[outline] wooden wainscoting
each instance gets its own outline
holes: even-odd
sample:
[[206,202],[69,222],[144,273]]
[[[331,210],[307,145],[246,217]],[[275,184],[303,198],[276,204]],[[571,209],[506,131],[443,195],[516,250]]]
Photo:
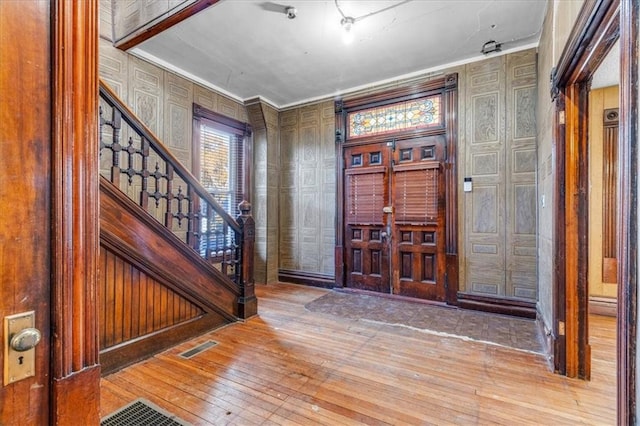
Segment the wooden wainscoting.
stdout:
[[[306,310],[305,304],[325,294],[328,290],[291,284],[270,284],[255,287],[260,300],[259,316],[203,335],[102,379],[101,412],[103,416],[141,397],[194,424],[281,425],[336,425],[497,424],[510,425],[543,424],[615,424],[615,322],[613,318],[592,316],[593,375],[590,383],[552,374],[543,355],[368,321],[341,318]],[[219,344],[189,359],[181,358],[180,354],[211,339]]]
[[185,340],[237,320],[240,291],[234,283],[228,280],[218,279],[222,274],[132,201],[107,180],[101,178],[101,239],[100,276],[98,292],[99,310],[100,362],[103,375],[140,360]]

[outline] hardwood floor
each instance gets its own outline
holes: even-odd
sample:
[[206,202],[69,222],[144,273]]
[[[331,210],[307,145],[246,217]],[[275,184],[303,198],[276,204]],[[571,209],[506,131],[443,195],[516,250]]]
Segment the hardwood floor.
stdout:
[[[477,342],[423,333],[408,329],[309,312],[303,306],[328,290],[286,284],[274,284],[255,288],[259,298],[259,317],[213,331],[102,379],[101,414],[106,415],[141,396],[192,424],[278,425],[425,424],[496,424],[512,425],[535,424],[615,424],[615,318],[590,316],[593,361],[592,381],[586,382],[554,375],[542,356]],[[217,341],[217,345],[187,360],[177,355],[209,340]]]

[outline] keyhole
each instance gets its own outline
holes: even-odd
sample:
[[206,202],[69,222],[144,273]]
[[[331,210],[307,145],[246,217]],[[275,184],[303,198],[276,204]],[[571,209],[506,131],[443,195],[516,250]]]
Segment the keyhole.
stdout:
[[18,358],[19,365],[22,365],[23,363],[23,358],[25,357],[21,356],[19,357]]

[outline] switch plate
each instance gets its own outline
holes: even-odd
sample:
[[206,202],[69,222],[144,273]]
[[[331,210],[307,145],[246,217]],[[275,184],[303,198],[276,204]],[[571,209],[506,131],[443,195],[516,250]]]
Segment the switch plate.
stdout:
[[4,386],[35,375],[35,347],[26,351],[20,352],[14,350],[11,346],[11,338],[19,332],[27,328],[31,328],[35,327],[35,311],[31,311],[4,317]]
[[465,177],[464,180],[463,184],[463,188],[464,192],[471,192],[473,188],[472,179],[471,177]]

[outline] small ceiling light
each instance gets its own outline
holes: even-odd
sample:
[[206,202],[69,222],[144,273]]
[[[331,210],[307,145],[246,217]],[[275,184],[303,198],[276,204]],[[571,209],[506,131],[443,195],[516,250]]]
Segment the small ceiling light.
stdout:
[[496,52],[500,52],[501,50],[501,44],[496,42],[495,40],[490,40],[484,44],[480,52],[486,55],[490,53]]
[[349,44],[353,42],[354,36],[353,27],[355,23],[355,19],[351,17],[344,17],[341,21],[342,31],[343,29],[342,38],[344,43]]
[[289,6],[285,8],[285,14],[287,15],[288,19],[295,19],[297,16],[297,10],[295,7]]

